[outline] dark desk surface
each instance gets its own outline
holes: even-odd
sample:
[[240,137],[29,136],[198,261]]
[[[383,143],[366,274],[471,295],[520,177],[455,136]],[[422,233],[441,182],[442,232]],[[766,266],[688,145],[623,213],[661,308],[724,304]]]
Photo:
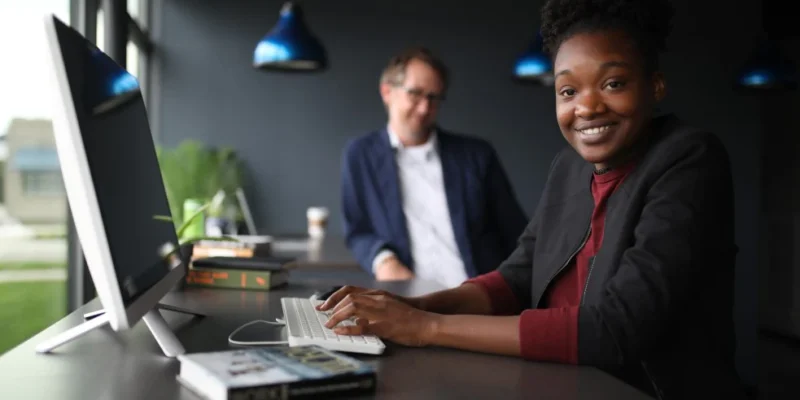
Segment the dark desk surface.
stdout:
[[291,240],[277,236],[272,244],[273,254],[280,256],[297,258],[298,262],[300,268],[325,268],[341,270],[362,271],[355,258],[346,246],[344,238],[340,236],[328,235],[324,239],[304,241],[300,240]]
[[[180,368],[177,360],[164,357],[143,322],[126,332],[115,333],[107,327],[93,331],[47,355],[34,353],[36,344],[81,322],[83,313],[100,308],[96,299],[0,357],[0,399],[199,399],[174,379]],[[376,399],[513,399],[517,398],[602,399],[644,399],[648,397],[597,369],[531,362],[509,357],[487,355],[440,348],[408,348],[387,342],[387,350],[382,356],[355,356],[378,367],[379,384]],[[238,326],[254,319],[273,319],[281,314],[280,298],[284,296],[309,296],[315,290],[342,283],[326,279],[293,280],[288,287],[270,292],[252,292],[232,290],[194,289],[168,294],[162,303],[194,309],[208,314],[208,318],[196,319],[167,311],[161,312],[189,353],[230,349],[227,337]],[[349,283],[383,288],[407,295],[423,294],[438,289],[434,285],[423,281],[403,283],[374,283],[365,277],[363,281]],[[242,331],[239,340],[280,340],[281,328],[256,325]]]

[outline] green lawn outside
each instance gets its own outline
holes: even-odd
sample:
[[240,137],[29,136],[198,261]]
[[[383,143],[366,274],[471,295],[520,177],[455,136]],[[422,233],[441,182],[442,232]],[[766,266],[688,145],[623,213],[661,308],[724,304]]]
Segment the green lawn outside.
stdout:
[[35,234],[35,238],[41,240],[63,239],[66,239],[67,237],[66,233],[56,232],[49,232],[45,233],[39,233]]
[[47,262],[39,261],[22,261],[18,262],[6,261],[4,262],[0,261],[0,271],[7,270],[37,269],[45,269],[62,268],[66,268],[66,264],[62,261]]
[[66,315],[66,283],[62,281],[40,281],[36,282],[13,282],[0,284],[0,336],[0,355],[33,336]]
[[66,239],[67,235],[66,225],[60,224],[48,224],[44,225],[30,224],[27,226],[34,231],[34,237],[37,239]]

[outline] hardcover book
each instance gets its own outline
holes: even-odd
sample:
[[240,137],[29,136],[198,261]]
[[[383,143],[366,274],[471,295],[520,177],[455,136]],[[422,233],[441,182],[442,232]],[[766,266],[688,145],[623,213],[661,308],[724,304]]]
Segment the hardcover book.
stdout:
[[373,367],[356,359],[316,346],[288,347],[282,346],[178,355],[181,371],[177,377],[179,382],[198,395],[210,400],[247,399],[294,399],[315,398],[338,395],[356,395],[372,393],[376,387],[376,374]]
[[185,280],[188,286],[219,288],[267,290],[287,284],[290,277],[288,271],[268,271],[225,269],[201,268],[193,267],[188,270]]

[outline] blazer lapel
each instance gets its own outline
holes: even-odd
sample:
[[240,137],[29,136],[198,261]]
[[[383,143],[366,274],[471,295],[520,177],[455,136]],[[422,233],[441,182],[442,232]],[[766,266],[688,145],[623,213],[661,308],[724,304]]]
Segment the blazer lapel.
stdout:
[[438,153],[441,161],[443,178],[449,211],[455,238],[465,266],[468,276],[473,277],[477,275],[477,271],[473,261],[470,243],[468,235],[464,189],[463,172],[459,169],[464,168],[463,163],[460,163],[458,158],[457,149],[452,148],[448,135],[440,130],[438,134]]
[[402,252],[410,252],[405,218],[402,206],[402,201],[399,184],[398,171],[395,159],[394,149],[391,146],[386,129],[380,132],[380,138],[370,153],[370,157],[375,173],[377,181],[377,187],[380,192],[377,194],[382,202],[388,225],[394,233],[393,236],[401,240],[403,249],[395,249]]

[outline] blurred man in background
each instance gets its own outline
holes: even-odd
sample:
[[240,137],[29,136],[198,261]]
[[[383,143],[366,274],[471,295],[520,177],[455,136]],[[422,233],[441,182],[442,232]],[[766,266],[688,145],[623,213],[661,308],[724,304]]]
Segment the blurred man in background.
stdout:
[[388,115],[387,127],[351,140],[344,149],[342,173],[342,200],[347,244],[363,268],[380,280],[402,280],[417,277],[436,281],[448,287],[459,285],[465,280],[496,268],[512,251],[528,220],[517,200],[508,179],[492,145],[484,140],[449,132],[436,124],[437,113],[448,89],[448,71],[443,63],[426,48],[411,48],[392,58],[380,78],[380,93]]

